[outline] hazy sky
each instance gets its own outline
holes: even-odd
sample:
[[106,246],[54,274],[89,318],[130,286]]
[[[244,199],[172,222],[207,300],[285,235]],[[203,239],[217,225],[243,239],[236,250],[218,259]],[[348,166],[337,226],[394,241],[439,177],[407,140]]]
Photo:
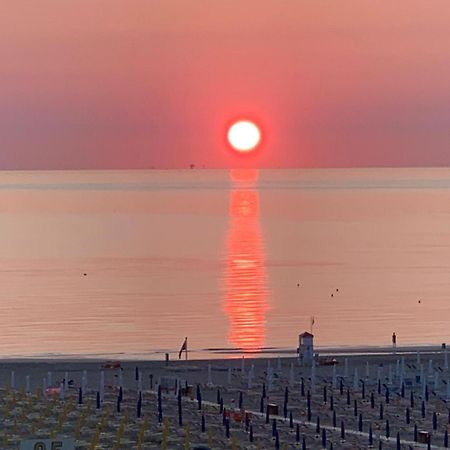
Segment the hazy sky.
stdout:
[[[53,0],[0,2],[0,169],[187,167],[190,163],[208,167],[252,166],[263,167],[450,165],[450,0],[344,0]],[[264,145],[251,157],[235,156],[224,142],[225,130],[231,119],[250,115],[263,126]]]

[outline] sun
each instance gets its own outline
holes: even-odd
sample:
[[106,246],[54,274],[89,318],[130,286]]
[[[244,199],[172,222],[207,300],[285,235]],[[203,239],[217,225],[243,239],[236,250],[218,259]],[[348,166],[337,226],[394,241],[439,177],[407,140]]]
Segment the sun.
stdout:
[[246,153],[253,151],[257,147],[261,140],[261,132],[257,125],[251,121],[247,120],[241,120],[234,123],[229,129],[227,135],[228,141],[233,148],[234,149],[239,152]]

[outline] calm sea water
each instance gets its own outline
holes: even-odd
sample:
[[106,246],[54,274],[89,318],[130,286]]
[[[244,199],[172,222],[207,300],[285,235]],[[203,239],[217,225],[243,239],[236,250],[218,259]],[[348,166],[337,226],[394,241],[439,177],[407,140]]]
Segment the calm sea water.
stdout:
[[354,345],[389,345],[393,330],[398,334],[398,345],[450,343],[450,169],[357,169],[353,170],[183,171],[48,172],[0,172],[0,355],[95,354],[157,355],[158,350],[176,352],[187,335],[191,350],[240,348],[246,350],[264,347],[296,348],[299,331],[309,330],[313,315],[315,341],[319,346]]

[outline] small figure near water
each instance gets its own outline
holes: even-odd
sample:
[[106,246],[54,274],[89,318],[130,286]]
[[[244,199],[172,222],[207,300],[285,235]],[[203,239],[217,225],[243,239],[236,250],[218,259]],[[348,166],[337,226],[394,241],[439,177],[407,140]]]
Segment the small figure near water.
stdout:
[[393,351],[394,355],[396,353],[397,341],[396,333],[394,332],[393,331],[392,338]]

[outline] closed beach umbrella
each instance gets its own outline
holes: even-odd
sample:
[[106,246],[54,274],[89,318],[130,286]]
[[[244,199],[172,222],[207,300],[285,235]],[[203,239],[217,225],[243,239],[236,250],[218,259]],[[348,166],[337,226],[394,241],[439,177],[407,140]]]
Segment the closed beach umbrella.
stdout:
[[120,402],[121,401],[123,401],[123,389],[121,386],[119,389],[119,394],[118,394]]
[[280,449],[279,435],[278,431],[276,431],[275,438],[275,449],[278,450]]
[[401,433],[397,432],[396,443],[396,448],[397,450],[401,450],[400,434]]
[[217,389],[217,400],[216,400],[218,405],[220,405],[221,394],[220,389]]
[[332,394],[330,397],[330,410],[333,411],[334,409],[334,398]]
[[307,450],[306,445],[306,440],[305,436],[303,436],[302,443],[302,450]]
[[265,398],[266,396],[266,388],[265,383],[263,383],[262,388],[262,397]]
[[363,431],[363,420],[361,412],[359,415],[358,426],[358,431],[361,432]]
[[341,422],[341,440],[344,441],[345,441],[345,425],[343,419]]
[[333,414],[333,427],[336,428],[337,426],[337,421],[336,412],[334,409]]
[[[158,413],[161,418],[162,418],[162,397],[161,386],[158,386]],[[121,401],[119,397],[119,402]]]
[[362,379],[361,381],[362,385],[362,399],[365,399],[365,383]]
[[373,436],[372,425],[370,425],[369,430],[369,445],[370,447],[373,446]]
[[227,417],[227,412],[226,408],[223,408],[222,418],[224,427],[226,425]]
[[272,424],[272,437],[275,437],[277,430],[277,424],[276,419],[273,419]]
[[418,428],[416,423],[414,426],[414,434],[413,438],[414,442],[417,442],[418,440]]
[[221,398],[220,401],[219,409],[219,413],[222,414],[224,410],[223,398]]
[[380,403],[379,412],[379,420],[383,420],[384,416],[384,407],[382,403]]
[[149,374],[150,384],[150,389],[153,390],[153,378],[154,378],[153,374]]
[[327,389],[326,385],[324,385],[323,390],[323,402],[326,403],[327,403]]
[[425,418],[426,412],[425,406],[425,402],[423,401],[422,400],[421,412],[422,418]]
[[388,387],[386,387],[385,396],[385,400],[386,404],[389,404],[390,398],[390,392]]
[[406,424],[410,424],[410,412],[409,408],[406,408]]
[[238,406],[239,404],[239,409],[242,409],[243,403],[243,394],[241,390],[239,393],[239,401]]
[[401,387],[401,397],[404,398],[405,396],[405,386],[404,382],[402,382]]
[[433,430],[437,430],[437,415],[435,411],[434,410],[432,418]]
[[300,441],[300,426],[298,423],[296,426],[296,443],[298,444]]
[[371,408],[374,409],[375,407],[375,401],[374,394],[375,393],[371,392],[370,402],[371,404]]
[[141,416],[142,400],[142,395],[143,394],[139,393],[139,397],[137,403],[137,418],[140,418]]
[[444,447],[447,448],[448,448],[448,431],[446,428],[444,435]]
[[121,404],[120,397],[117,398],[116,407],[117,413],[120,413],[121,411]]
[[292,430],[294,428],[293,415],[292,411],[290,411],[289,418],[289,425]]
[[317,416],[316,423],[316,435],[319,435],[320,433],[320,418],[321,417]]
[[410,407],[413,408],[414,408],[414,393],[415,392],[411,391],[410,396]]
[[206,429],[205,415],[203,414],[202,413],[201,420],[201,432],[204,433],[205,433]]
[[288,411],[287,408],[287,403],[285,400],[283,408],[284,419],[285,418],[286,420]]
[[324,427],[322,430],[322,448],[326,449],[326,441],[327,443],[326,434],[326,430]]
[[135,381],[138,381],[139,379],[139,369],[137,365],[135,368]]
[[340,395],[343,395],[343,386],[344,388],[343,384],[343,380],[344,379],[340,378]]
[[304,379],[302,376],[301,381],[301,396],[305,396],[305,388],[304,383]]
[[386,420],[385,429],[385,434],[387,439],[391,438],[390,437],[390,429],[389,420]]
[[348,388],[347,390],[347,400],[346,398],[347,402],[347,405],[350,406],[350,392]]
[[307,417],[308,421],[311,421],[311,397],[309,392],[308,390],[307,403]]
[[101,392],[97,391],[96,398],[96,408],[99,409],[100,409],[101,406],[100,393]]
[[269,405],[267,405],[266,408],[266,424],[269,424],[270,418],[269,409]]
[[264,413],[264,398],[265,397],[261,396],[260,403],[260,413]]
[[78,404],[80,404],[80,406],[83,402],[83,394],[82,389],[80,386],[78,393]]
[[250,425],[249,438],[249,440],[252,444],[254,440],[253,433],[253,427],[254,426]]
[[226,438],[229,439],[230,437],[230,423],[228,417],[225,422],[225,430]]
[[354,403],[354,416],[357,417],[358,413],[358,408],[357,401],[355,398]]

